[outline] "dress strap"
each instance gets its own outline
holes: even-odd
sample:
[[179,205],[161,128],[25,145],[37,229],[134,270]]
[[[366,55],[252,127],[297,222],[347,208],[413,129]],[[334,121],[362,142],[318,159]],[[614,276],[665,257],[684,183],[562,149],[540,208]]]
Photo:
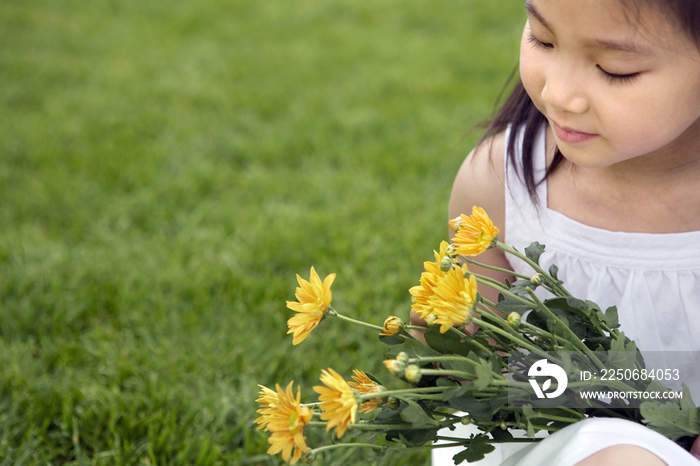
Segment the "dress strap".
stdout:
[[[522,176],[522,146],[524,135],[524,127],[517,128],[518,133],[515,139],[515,161],[511,160],[508,156],[508,143],[513,127],[508,127],[505,137],[506,142],[504,155],[505,185],[505,211],[506,215],[505,228],[507,237],[503,240],[521,251],[530,244],[531,238],[536,238],[542,242],[546,241],[546,231],[544,227],[542,212],[546,210],[547,194],[546,182],[540,183],[536,189],[536,202],[530,195]],[[537,133],[533,147],[533,164],[535,180],[543,179],[546,168],[545,133],[541,128]],[[516,268],[516,272],[525,273],[526,265],[517,261],[511,264]]]

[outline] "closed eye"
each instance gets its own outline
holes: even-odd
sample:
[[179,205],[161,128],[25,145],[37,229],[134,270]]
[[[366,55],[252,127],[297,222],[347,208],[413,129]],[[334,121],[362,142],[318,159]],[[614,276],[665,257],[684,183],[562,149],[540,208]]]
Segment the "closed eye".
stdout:
[[540,47],[549,49],[553,48],[553,44],[543,42],[538,39],[533,35],[531,31],[529,33],[528,31],[527,41],[538,47]]
[[619,84],[623,84],[631,82],[637,78],[640,73],[620,74],[611,73],[605,70],[598,65],[597,67],[608,81],[612,83]]

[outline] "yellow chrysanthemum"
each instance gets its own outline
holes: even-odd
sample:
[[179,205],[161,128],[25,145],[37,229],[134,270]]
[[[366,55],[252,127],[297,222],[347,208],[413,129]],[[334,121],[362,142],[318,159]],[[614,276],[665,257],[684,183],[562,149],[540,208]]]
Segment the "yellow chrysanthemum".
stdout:
[[421,274],[420,285],[412,287],[409,291],[412,297],[412,309],[424,319],[431,314],[430,307],[430,299],[434,293],[434,289],[439,278],[445,276],[446,272],[441,269],[440,264],[445,257],[451,257],[448,253],[449,243],[443,240],[440,245],[440,251],[434,251],[436,262],[424,262],[424,270],[426,271]]
[[445,276],[438,280],[433,295],[430,300],[431,314],[435,316],[434,324],[440,325],[440,332],[445,333],[451,326],[464,324],[468,322],[475,307],[477,295],[477,283],[474,274],[465,279],[465,269],[454,268],[448,272]]
[[293,345],[297,345],[307,338],[310,333],[324,317],[326,311],[332,300],[332,294],[330,288],[337,274],[330,274],[322,281],[312,265],[310,272],[310,279],[307,281],[297,275],[297,279],[300,286],[296,288],[295,296],[298,302],[291,301],[287,301],[287,307],[298,313],[287,321],[289,329],[288,334],[293,332]]
[[392,336],[397,334],[404,328],[405,324],[402,319],[396,316],[390,316],[385,320],[382,331],[379,335],[382,336]]
[[264,408],[258,411],[263,416],[255,421],[264,426],[265,430],[272,432],[268,440],[271,446],[266,453],[275,454],[281,452],[284,461],[294,464],[298,461],[302,453],[309,450],[305,442],[304,428],[312,419],[312,412],[305,406],[301,406],[299,388],[295,397],[292,390],[293,382],[290,382],[284,391],[278,384],[276,393],[265,387],[261,387],[260,398]]
[[258,385],[261,389],[259,393],[259,398],[255,401],[261,404],[261,408],[257,412],[262,415],[254,421],[258,424],[257,430],[263,429],[267,430],[267,426],[268,422],[267,415],[275,410],[278,403],[278,396],[277,392],[262,385]]
[[323,411],[320,419],[327,420],[326,432],[335,426],[336,434],[337,438],[341,438],[351,423],[355,422],[358,409],[358,402],[355,395],[355,392],[345,380],[336,372],[329,367],[328,370],[322,370],[321,381],[325,386],[316,386],[312,388],[319,394],[320,407]]
[[[355,369],[352,378],[355,382],[348,382],[348,385],[357,391],[360,395],[378,393],[384,391],[384,387],[372,380],[362,370]],[[382,404],[382,399],[378,397],[379,398],[373,398],[363,402],[359,408],[359,412],[366,413],[378,408]]]
[[452,241],[456,248],[456,254],[466,256],[475,256],[495,246],[499,231],[483,209],[475,206],[474,205],[471,217],[463,214],[456,218],[449,221],[449,225],[455,233]]

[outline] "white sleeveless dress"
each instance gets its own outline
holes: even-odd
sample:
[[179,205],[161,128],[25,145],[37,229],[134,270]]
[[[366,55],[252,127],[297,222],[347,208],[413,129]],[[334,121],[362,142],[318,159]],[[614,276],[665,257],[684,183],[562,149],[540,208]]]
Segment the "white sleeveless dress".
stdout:
[[[594,301],[604,309],[613,305],[617,306],[622,331],[643,351],[700,351],[700,231],[674,234],[652,234],[607,231],[582,224],[546,207],[547,183],[541,183],[537,190],[540,206],[533,204],[526,188],[511,163],[506,159],[505,167],[506,193],[506,243],[522,251],[534,240],[547,246],[539,261],[546,271],[552,263],[559,267],[559,277],[573,296]],[[572,466],[606,447],[622,444],[636,445],[652,451],[670,466],[700,465],[690,454],[666,438],[639,424],[615,419],[586,419],[548,437],[541,442],[524,447],[517,444],[501,445],[481,462],[471,463],[480,466]],[[546,169],[545,132],[540,131],[534,147],[535,179],[541,180]],[[433,466],[453,464],[451,457],[461,449],[441,449],[433,451]],[[514,271],[528,275],[534,273],[527,265],[515,259],[510,263]],[[700,403],[700,379],[690,387],[696,404]],[[467,425],[463,435],[478,431]],[[517,140],[520,148],[522,131]]]

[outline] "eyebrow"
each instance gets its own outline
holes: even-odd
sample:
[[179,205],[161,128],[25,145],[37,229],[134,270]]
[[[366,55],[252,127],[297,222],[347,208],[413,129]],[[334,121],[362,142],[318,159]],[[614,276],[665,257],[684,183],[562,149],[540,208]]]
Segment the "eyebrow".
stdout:
[[[625,52],[640,55],[644,55],[649,56],[654,54],[652,50],[646,47],[640,46],[631,42],[596,39],[592,39],[586,42],[586,45],[605,50]],[[524,4],[527,13],[533,17],[547,29],[551,32],[553,32],[552,28],[547,21],[537,9],[534,5],[531,0],[526,0]]]

